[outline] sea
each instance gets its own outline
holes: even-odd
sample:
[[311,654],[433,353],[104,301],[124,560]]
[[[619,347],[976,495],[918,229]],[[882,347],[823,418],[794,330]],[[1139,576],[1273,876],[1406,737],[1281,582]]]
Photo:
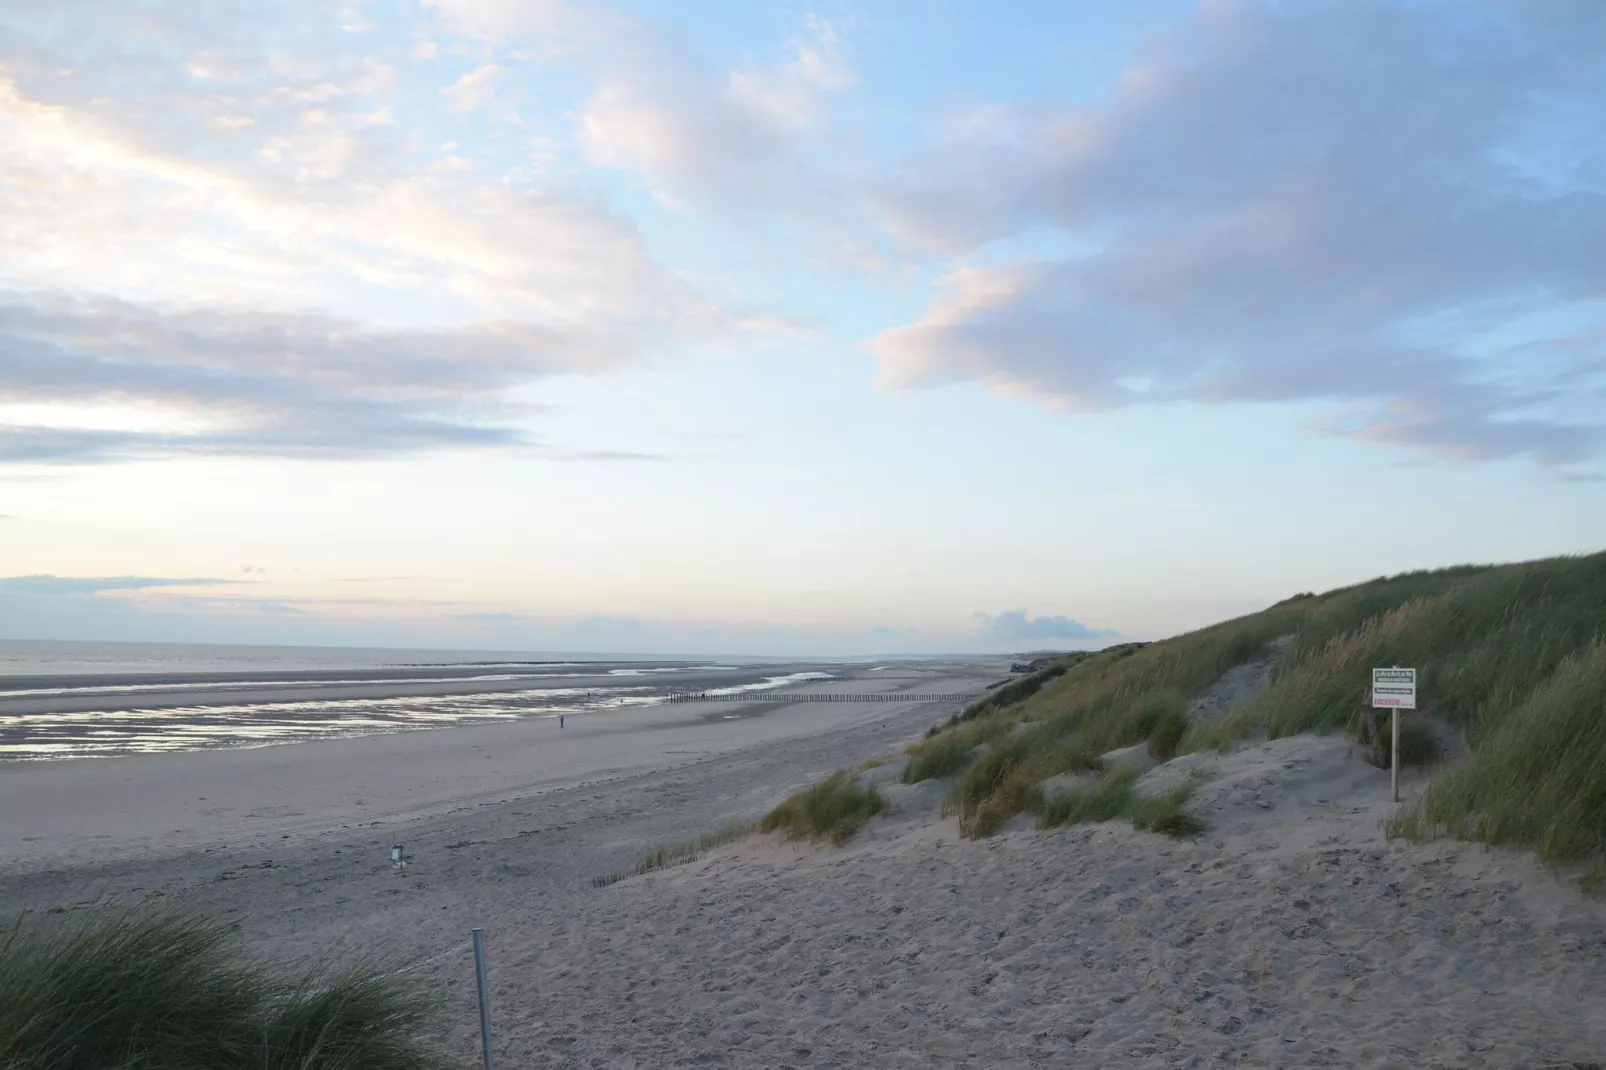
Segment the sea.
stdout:
[[59,760],[281,744],[296,741],[519,719],[598,716],[630,707],[664,704],[673,694],[690,691],[723,694],[772,691],[837,675],[842,666],[742,658],[705,659],[594,653],[0,640],[0,762]]

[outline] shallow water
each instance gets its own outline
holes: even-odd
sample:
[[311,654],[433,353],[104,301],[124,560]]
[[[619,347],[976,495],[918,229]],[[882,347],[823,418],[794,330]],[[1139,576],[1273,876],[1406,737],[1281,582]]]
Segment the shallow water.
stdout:
[[725,694],[769,690],[831,675],[802,667],[578,658],[544,660],[487,652],[197,646],[178,644],[7,643],[0,643],[0,761],[59,759],[250,746],[512,719],[601,714],[623,707],[661,702],[676,690],[690,689]]

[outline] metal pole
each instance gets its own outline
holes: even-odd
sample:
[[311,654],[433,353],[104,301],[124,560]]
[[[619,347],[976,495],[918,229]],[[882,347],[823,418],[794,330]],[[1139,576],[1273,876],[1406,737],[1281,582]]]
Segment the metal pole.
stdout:
[[1393,802],[1400,803],[1399,776],[1400,754],[1400,712],[1398,707],[1391,709],[1392,717],[1392,744],[1391,767],[1391,782]]
[[484,1070],[494,1070],[491,1024],[486,973],[486,959],[484,941],[484,929],[475,927],[472,932],[481,1027]]

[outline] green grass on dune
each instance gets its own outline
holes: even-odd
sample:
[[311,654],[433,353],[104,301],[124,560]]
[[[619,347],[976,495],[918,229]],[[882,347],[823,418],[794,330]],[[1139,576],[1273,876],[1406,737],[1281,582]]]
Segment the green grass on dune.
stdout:
[[1093,655],[1087,652],[1074,652],[1058,659],[1049,665],[1013,680],[968,706],[957,717],[958,722],[972,721],[989,713],[1017,705],[1033,695],[1048,684]]
[[953,776],[970,763],[974,749],[989,738],[967,730],[957,729],[940,733],[909,749],[909,762],[902,775],[903,783],[912,784],[926,780]]
[[860,788],[857,775],[850,771],[840,771],[823,781],[788,798],[762,819],[759,827],[764,831],[782,831],[790,838],[828,839],[837,844],[843,843],[865,822],[886,808],[886,800],[874,787]]
[[1177,837],[1193,836],[1202,830],[1202,825],[1186,811],[1185,804],[1192,789],[1191,783],[1158,796],[1140,797],[1132,789],[1138,774],[1129,767],[1113,769],[1086,788],[1053,794],[1045,801],[1039,815],[1039,828],[1050,828],[1068,825],[1126,819],[1139,829]]
[[969,835],[987,835],[1016,813],[1038,809],[1042,800],[1041,778],[1027,773],[1024,763],[1033,751],[1029,733],[995,741],[959,780],[953,796],[959,805],[961,829]]
[[1189,700],[1206,690],[1231,668],[1257,657],[1272,640],[1296,630],[1308,611],[1299,603],[1292,603],[1176,638],[1131,649],[1099,652],[1077,671],[1044,688],[1024,704],[1021,715],[1044,726],[1045,736],[1077,738],[1086,750],[1098,753],[1148,740],[1151,734],[1161,729],[1164,749],[1172,749],[1183,741],[1170,738]]
[[1268,728],[1274,736],[1345,727],[1366,703],[1372,666],[1394,664],[1419,667],[1421,691],[1432,708],[1466,731],[1474,746],[1503,723],[1572,655],[1590,645],[1606,628],[1606,553],[1588,557],[1555,559],[1477,571],[1457,569],[1372,583],[1337,594],[1298,636],[1272,689],[1245,717]]
[[1431,782],[1420,802],[1399,812],[1390,826],[1393,833],[1414,838],[1445,834],[1497,844],[1511,843],[1535,846],[1545,860],[1560,862],[1606,855],[1606,642],[1597,641],[1564,659],[1554,673],[1496,723],[1483,722],[1481,739],[1464,761],[1444,771]]
[[[938,733],[911,750],[912,764],[956,774],[962,828],[983,836],[1023,809],[1043,814],[1050,803],[1032,792],[1048,775],[1096,766],[1100,753],[1141,742],[1158,758],[1229,743],[1259,731],[1275,737],[1310,731],[1359,731],[1367,709],[1372,666],[1412,665],[1420,669],[1424,711],[1406,715],[1401,762],[1426,764],[1438,756],[1434,735],[1421,718],[1438,717],[1466,734],[1467,757],[1439,771],[1417,810],[1401,815],[1394,827],[1403,835],[1443,834],[1534,846],[1551,858],[1574,858],[1602,851],[1606,763],[1592,732],[1604,722],[1599,689],[1587,685],[1606,631],[1606,553],[1502,566],[1466,566],[1387,577],[1320,595],[1302,594],[1257,613],[1165,641],[1081,655],[1014,705],[994,702],[967,723]],[[1291,639],[1261,697],[1216,725],[1189,728],[1182,712],[1230,668],[1263,655],[1272,639]],[[1090,801],[1081,814],[1108,812]],[[969,756],[980,742],[989,746],[978,759]],[[1011,732],[1023,720],[1030,729]]]
[[[911,747],[905,782],[950,777],[963,832],[985,836],[1021,812],[1035,812],[1044,826],[1119,818],[1156,831],[1185,836],[1196,830],[1184,807],[1186,792],[1146,799],[1136,796],[1127,772],[1110,771],[1095,788],[1045,797],[1041,784],[1058,773],[1101,770],[1101,754],[1139,744],[1160,760],[1263,733],[1273,738],[1304,732],[1368,733],[1370,669],[1391,664],[1419,668],[1423,710],[1404,715],[1401,763],[1426,764],[1439,760],[1438,734],[1426,719],[1455,728],[1468,742],[1464,756],[1438,765],[1421,799],[1399,811],[1390,829],[1407,837],[1449,835],[1535,847],[1547,860],[1597,858],[1594,880],[1606,885],[1606,559],[1606,553],[1499,566],[1465,566],[1386,577],[1322,594],[1302,593],[1256,613],[1164,641],[1068,655],[1049,667],[997,689]],[[1187,705],[1234,667],[1266,655],[1271,642],[1288,638],[1263,694],[1214,724],[1189,725]],[[811,803],[790,799],[771,819],[815,836],[820,828],[839,841],[872,812],[852,795],[853,782],[832,778]]]
[[25,930],[19,925],[0,945],[0,1066],[8,1070],[424,1070],[448,1065],[414,1039],[433,1014],[432,1005],[404,980],[360,969],[332,976],[285,976],[241,955],[218,926],[178,916],[123,916],[64,930]]

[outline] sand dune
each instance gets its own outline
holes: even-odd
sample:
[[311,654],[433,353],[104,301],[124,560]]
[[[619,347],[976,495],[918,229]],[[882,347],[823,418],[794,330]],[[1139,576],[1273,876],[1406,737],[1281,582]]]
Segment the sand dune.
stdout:
[[[1528,1067],[1590,1063],[1606,1051],[1606,910],[1519,856],[1454,845],[1390,846],[1381,837],[1387,776],[1349,756],[1342,741],[1305,738],[1254,748],[1228,758],[1217,791],[1201,790],[1201,809],[1216,819],[1209,837],[1184,844],[1114,826],[959,840],[954,822],[927,814],[892,818],[846,850],[780,844],[768,836],[720,850],[700,862],[618,884],[555,914],[533,911],[496,936],[496,1013],[502,1057],[514,1066],[941,1067],[1205,1067],[1228,1066]],[[428,968],[467,1023],[473,1012],[458,962]],[[459,1029],[456,1048],[469,1057],[474,1038]]]

